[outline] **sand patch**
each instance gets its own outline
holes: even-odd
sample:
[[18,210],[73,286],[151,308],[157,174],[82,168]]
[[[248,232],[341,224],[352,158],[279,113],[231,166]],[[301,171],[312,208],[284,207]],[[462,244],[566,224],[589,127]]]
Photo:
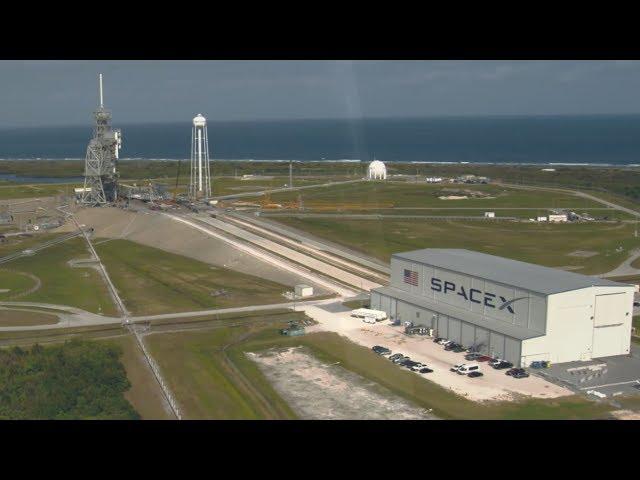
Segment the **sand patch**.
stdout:
[[248,352],[247,356],[254,361],[282,397],[302,419],[342,420],[425,419],[435,419],[427,411],[401,398],[385,388],[335,364],[327,364],[320,361],[305,347],[292,347],[285,349],[272,349],[258,353]]

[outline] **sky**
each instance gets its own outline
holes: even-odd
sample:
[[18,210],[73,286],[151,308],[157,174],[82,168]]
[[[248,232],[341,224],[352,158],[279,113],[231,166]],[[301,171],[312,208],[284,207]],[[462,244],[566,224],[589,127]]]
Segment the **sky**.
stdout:
[[113,124],[181,122],[201,113],[213,121],[326,118],[516,115],[609,114],[640,113],[640,61],[266,61],[0,61],[0,128],[15,127],[83,125],[92,122],[92,112],[97,103],[97,73],[104,73],[105,106],[113,111]]

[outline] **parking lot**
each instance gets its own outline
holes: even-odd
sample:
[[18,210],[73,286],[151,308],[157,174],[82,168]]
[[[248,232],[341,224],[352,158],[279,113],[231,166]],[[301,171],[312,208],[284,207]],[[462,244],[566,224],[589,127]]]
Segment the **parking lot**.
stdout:
[[572,362],[554,365],[549,368],[538,371],[537,374],[558,384],[566,386],[574,391],[602,398],[608,398],[624,394],[640,395],[640,390],[634,387],[640,379],[640,349],[632,343],[631,348],[631,355],[609,357],[586,362]]
[[443,346],[435,343],[431,337],[418,335],[405,335],[403,326],[392,326],[388,320],[372,324],[365,323],[361,320],[350,317],[351,310],[335,302],[325,304],[304,307],[305,312],[317,321],[318,325],[308,328],[308,332],[323,330],[333,331],[347,337],[354,342],[369,348],[378,345],[391,349],[392,354],[401,353],[415,361],[425,364],[434,371],[426,374],[415,373],[471,400],[479,401],[494,400],[514,400],[522,396],[541,398],[553,398],[570,395],[574,392],[562,385],[550,382],[534,374],[527,378],[516,379],[506,375],[506,370],[495,370],[486,363],[481,364],[482,377],[472,378],[449,371],[455,364],[471,363],[464,358],[465,353],[455,353],[451,351],[445,351]]

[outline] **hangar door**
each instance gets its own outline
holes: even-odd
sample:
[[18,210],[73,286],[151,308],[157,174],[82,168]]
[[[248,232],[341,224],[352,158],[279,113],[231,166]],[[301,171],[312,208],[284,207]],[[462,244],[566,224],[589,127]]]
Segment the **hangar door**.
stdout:
[[469,323],[463,322],[462,325],[462,333],[461,344],[466,347],[470,347],[474,346],[475,338],[475,326]]
[[521,341],[517,340],[510,337],[505,337],[505,348],[504,359],[512,363],[516,366],[520,366],[521,354]]
[[476,327],[475,332],[475,341],[473,346],[476,347],[477,351],[481,353],[488,354],[489,352],[489,331],[482,328]]
[[461,343],[461,321],[450,317],[449,320],[449,324],[448,339],[453,341],[457,343]]
[[592,355],[594,358],[623,354],[624,337],[625,333],[624,323],[626,319],[627,308],[624,294],[613,294],[609,295],[596,295]]
[[490,355],[496,358],[504,359],[505,347],[505,336],[492,331],[490,333]]

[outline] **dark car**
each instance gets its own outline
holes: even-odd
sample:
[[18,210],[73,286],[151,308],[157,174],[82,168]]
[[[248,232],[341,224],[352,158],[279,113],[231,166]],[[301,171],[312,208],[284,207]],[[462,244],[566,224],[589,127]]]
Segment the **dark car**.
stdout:
[[476,360],[481,357],[483,355],[475,352],[471,352],[471,353],[466,354],[464,358],[467,360],[472,361]]
[[513,364],[510,362],[505,361],[501,361],[499,362],[495,362],[491,364],[492,367],[497,370],[508,369],[513,368]]
[[387,348],[382,346],[375,345],[377,346],[372,347],[372,350],[376,353],[382,355],[390,354],[391,352],[392,351]]
[[444,350],[448,351],[452,351],[455,348],[461,347],[462,346],[454,342],[451,342],[444,347]]
[[470,372],[467,376],[473,378],[479,377],[483,376],[483,373],[479,371],[472,371],[474,372]]
[[489,356],[483,355],[480,356],[475,359],[477,362],[486,362],[493,361],[493,358]]
[[526,371],[518,371],[520,372],[513,373],[511,376],[514,378],[520,379],[521,378],[526,378],[530,376]]
[[419,370],[419,373],[424,374],[430,373],[434,371],[433,370],[427,367],[424,367]]
[[455,347],[450,350],[455,353],[460,353],[465,351],[465,348],[459,345]]
[[636,301],[634,301],[633,304],[634,307],[640,307],[640,302]]
[[436,337],[433,339],[434,343],[437,343],[445,339],[442,337]]
[[517,373],[521,372],[525,372],[526,371],[522,368],[512,368],[506,371],[505,374],[510,376]]

